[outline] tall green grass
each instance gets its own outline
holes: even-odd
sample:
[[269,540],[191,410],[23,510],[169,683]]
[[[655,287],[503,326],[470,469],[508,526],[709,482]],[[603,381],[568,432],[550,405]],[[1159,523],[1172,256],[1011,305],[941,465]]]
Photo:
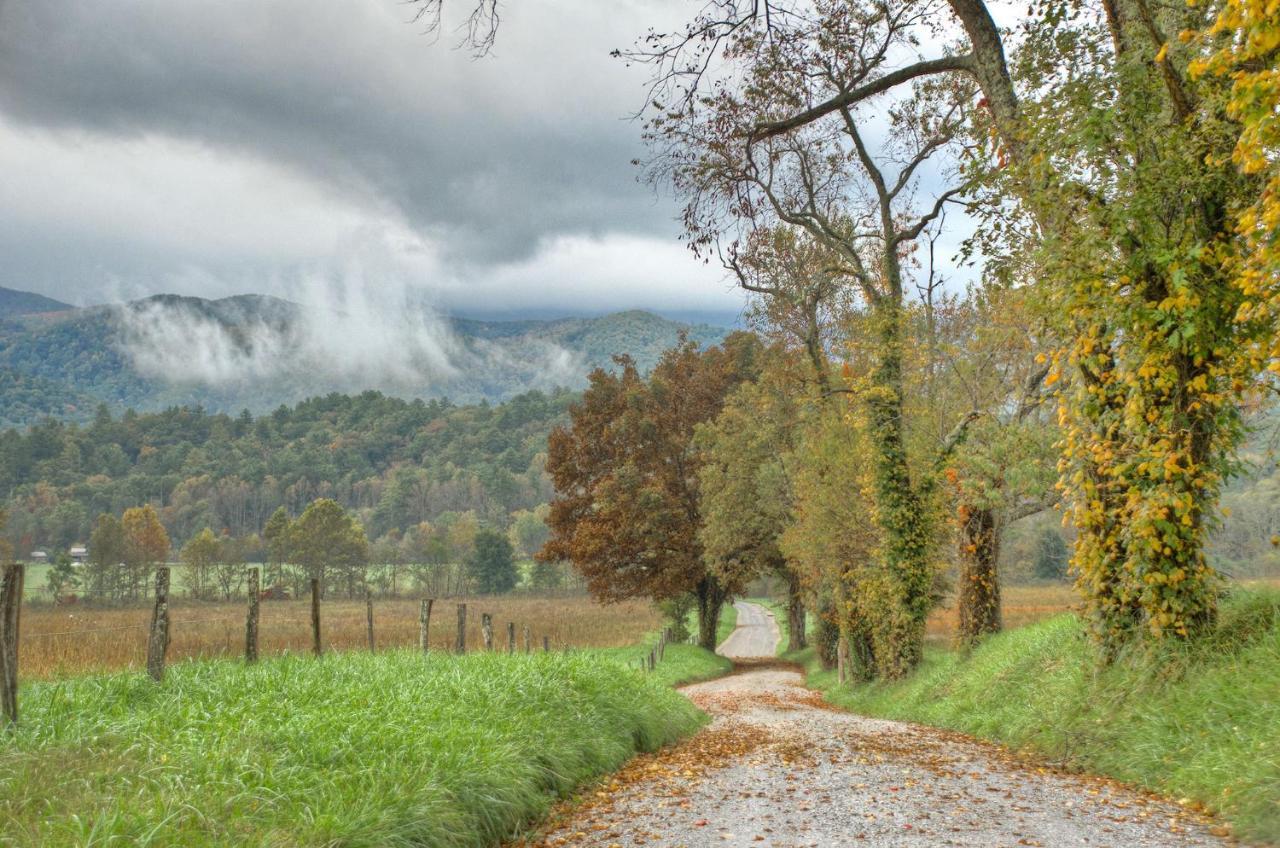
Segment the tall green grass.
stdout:
[[[134,672],[32,684],[22,689],[23,720],[17,731],[0,741],[0,845],[481,846],[511,835],[582,781],[617,767],[638,751],[653,749],[694,731],[705,718],[658,676],[625,669],[604,652],[447,656],[401,652],[277,658],[249,667],[226,659],[173,665],[161,686]],[[666,656],[670,668],[699,661],[675,645]]]
[[830,700],[857,712],[950,728],[1047,755],[1076,768],[1107,775],[1172,796],[1193,798],[1222,813],[1244,838],[1280,841],[1280,592],[1237,591],[1223,606],[1220,624],[1212,636],[1198,644],[1123,657],[1111,667],[1102,668],[1078,618],[1068,615],[997,635],[966,656],[936,649],[927,653],[923,666],[905,681],[838,688],[833,673],[819,670],[810,649],[797,657],[808,665],[811,685],[826,691]]

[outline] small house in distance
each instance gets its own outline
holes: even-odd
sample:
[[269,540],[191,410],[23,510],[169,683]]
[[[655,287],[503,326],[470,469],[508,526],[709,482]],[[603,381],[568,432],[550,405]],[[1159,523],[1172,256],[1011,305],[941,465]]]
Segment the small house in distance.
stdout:
[[72,546],[67,553],[74,562],[83,564],[87,559],[88,553],[87,547],[81,544],[77,544]]
[[31,562],[37,564],[48,563],[48,553],[42,550],[32,550],[29,556]]

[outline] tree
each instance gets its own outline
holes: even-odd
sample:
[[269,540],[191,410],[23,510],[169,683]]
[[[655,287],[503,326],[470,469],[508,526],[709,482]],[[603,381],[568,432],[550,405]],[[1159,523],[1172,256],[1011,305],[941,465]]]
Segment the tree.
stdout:
[[78,587],[80,582],[73,562],[68,554],[60,551],[55,557],[46,577],[46,588],[55,603],[64,597],[65,593]]
[[[762,116],[860,86],[897,50],[911,50],[911,30],[927,12],[916,3],[869,4],[856,15],[843,6],[803,26],[760,32],[743,29],[729,39],[728,52],[744,82],[715,88],[713,94],[677,108],[654,109],[645,135],[656,152],[652,173],[686,199],[684,218],[693,246],[704,251],[727,240],[728,262],[735,269],[740,246],[761,229],[777,238],[779,228],[798,228],[822,256],[824,269],[861,298],[865,370],[853,387],[871,436],[877,526],[883,538],[880,549],[888,575],[883,602],[899,607],[895,636],[878,663],[892,677],[912,669],[922,657],[925,622],[932,604],[938,530],[932,501],[936,494],[938,464],[962,437],[974,414],[962,414],[952,433],[925,456],[913,451],[911,409],[906,396],[910,327],[908,259],[917,242],[941,221],[945,206],[971,191],[973,179],[958,176],[921,200],[921,174],[941,154],[966,155],[970,145],[964,129],[973,87],[959,76],[946,76],[900,100],[888,114],[889,140],[878,147],[868,141],[874,112],[854,102],[814,121],[813,128],[777,139],[752,136]],[[809,26],[821,23],[823,36],[815,39]]]
[[549,438],[547,468],[557,491],[549,519],[552,535],[538,556],[545,561],[568,560],[585,578],[589,592],[606,602],[638,597],[662,600],[693,592],[698,602],[699,644],[714,650],[720,607],[741,586],[723,583],[707,566],[698,534],[701,523],[697,477],[702,458],[693,441],[697,425],[714,419],[732,389],[756,374],[762,347],[755,336],[737,332],[721,345],[703,350],[688,341],[665,353],[647,381],[628,357],[618,357],[619,374],[596,369],[580,403],[570,408],[570,426],[556,429]]
[[149,504],[141,506],[125,510],[121,520],[124,536],[124,559],[130,579],[130,593],[135,596],[140,593],[145,594],[146,579],[157,564],[162,563],[168,558],[171,548],[170,539],[154,508]]
[[504,594],[510,592],[517,583],[518,575],[513,557],[513,549],[506,535],[490,528],[483,528],[476,534],[474,551],[468,563],[468,572],[476,592],[483,594]]
[[237,592],[245,577],[245,568],[249,538],[236,538],[225,532],[217,539],[215,559],[213,565],[212,576],[220,589],[225,600],[230,600]]
[[282,566],[288,559],[290,552],[290,537],[292,521],[287,510],[282,505],[274,511],[263,528],[262,537],[267,544],[268,556],[268,570],[264,578],[266,586],[271,586],[280,580],[282,573]]
[[[841,3],[714,3],[681,33],[651,36],[636,56],[656,64],[654,110],[668,126],[757,84],[741,70],[796,39],[821,52],[847,27],[867,43],[885,44],[869,63],[856,51],[831,64],[855,69],[856,77],[834,87],[821,75],[785,79],[749,126],[730,125],[729,154],[770,144],[803,147],[829,123],[888,93],[905,102],[929,86],[967,80],[982,92],[979,108],[967,116],[975,147],[964,161],[986,172],[999,218],[1014,199],[1031,227],[999,227],[1036,261],[1038,275],[1058,297],[1052,307],[1067,332],[1047,381],[1061,385],[1059,409],[1066,427],[1060,477],[1078,530],[1074,560],[1092,631],[1107,660],[1130,638],[1190,638],[1214,621],[1219,579],[1203,557],[1207,533],[1242,434],[1240,410],[1266,375],[1270,357],[1258,355],[1280,335],[1269,311],[1247,293],[1268,289],[1274,274],[1247,272],[1251,231],[1274,241],[1256,205],[1239,220],[1230,213],[1263,198],[1261,174],[1275,167],[1254,133],[1221,121],[1224,106],[1255,117],[1254,127],[1274,127],[1274,17],[1265,7],[1227,2],[1219,26],[1245,34],[1225,47],[1227,73],[1246,94],[1232,103],[1223,80],[1195,75],[1206,47],[1193,37],[1180,44],[1173,35],[1204,31],[1214,12],[1202,4],[1153,5],[1131,0],[1066,10],[1056,2],[1033,6],[1011,69],[1001,34],[983,0],[947,0],[965,37],[957,43],[928,37],[935,22],[924,7]],[[941,53],[925,58],[876,35],[888,27]],[[800,217],[834,219],[819,207],[800,211]],[[823,172],[810,171],[809,185],[825,186]],[[1233,170],[1232,155],[1243,156],[1244,175]]]
[[190,539],[181,551],[181,559],[187,569],[187,584],[191,594],[197,598],[205,598],[211,587],[211,573],[220,553],[218,540],[210,528],[206,527]]
[[1060,581],[1066,578],[1069,558],[1069,550],[1060,532],[1052,528],[1044,528],[1037,537],[1035,559],[1033,569],[1034,576],[1043,580]]
[[789,651],[805,648],[806,616],[800,576],[790,568],[779,546],[780,538],[791,521],[793,500],[788,465],[792,457],[801,410],[799,401],[791,394],[795,383],[779,361],[771,368],[767,367],[757,381],[742,384],[728,399],[717,418],[698,427],[696,442],[704,457],[699,477],[702,524],[699,534],[708,566],[728,584],[745,584],[765,574],[775,574],[787,581]]
[[349,597],[355,597],[363,582],[364,572],[368,559],[368,543],[363,528],[334,499],[322,498],[311,502],[289,529],[289,561],[301,568],[308,579],[318,579],[324,591],[331,588],[329,581],[343,581]]
[[981,417],[971,425],[967,438],[955,448],[945,470],[949,481],[958,536],[958,645],[966,649],[1002,627],[1001,580],[998,570],[1003,533],[1010,524],[1051,507],[1056,500],[1053,443],[1057,436],[1045,408],[1048,394],[1042,385],[1049,369],[1043,350],[1051,349],[1052,338],[1032,308],[1034,290],[993,279],[971,289],[963,300],[949,299],[932,305],[928,335],[952,375],[935,394],[935,404],[980,411]]
[[88,547],[88,584],[87,591],[90,597],[101,599],[117,599],[121,597],[125,588],[123,564],[127,556],[124,528],[120,521],[111,514],[103,513],[98,516],[91,534]]
[[531,558],[545,543],[550,536],[550,530],[546,522],[550,508],[544,504],[533,510],[521,510],[512,514],[512,521],[510,529],[510,539],[514,547],[523,558]]

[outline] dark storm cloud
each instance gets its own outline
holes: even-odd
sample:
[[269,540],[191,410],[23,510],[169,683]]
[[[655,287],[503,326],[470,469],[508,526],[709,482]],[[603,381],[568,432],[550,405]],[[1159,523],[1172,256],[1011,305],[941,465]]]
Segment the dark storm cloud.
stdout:
[[528,255],[540,240],[561,233],[600,233],[607,230],[664,235],[672,231],[670,206],[656,204],[650,191],[637,184],[628,160],[639,152],[636,126],[621,119],[638,105],[642,82],[606,55],[642,30],[646,18],[626,3],[566,2],[543,4],[536,15],[526,3],[509,8],[496,56],[478,62],[424,36],[405,5],[395,0],[277,0],[273,2],[57,2],[12,0],[0,6],[0,109],[9,121],[35,127],[127,138],[161,134],[280,163],[371,206],[391,206],[418,232],[432,233],[448,255],[468,261],[508,260]]

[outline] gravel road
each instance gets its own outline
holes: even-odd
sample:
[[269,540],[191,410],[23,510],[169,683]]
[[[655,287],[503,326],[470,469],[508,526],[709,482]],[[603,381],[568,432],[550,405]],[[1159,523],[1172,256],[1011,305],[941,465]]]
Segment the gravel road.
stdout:
[[[714,718],[710,726],[684,743],[634,760],[618,774],[554,815],[550,831],[526,844],[542,846],[677,847],[714,846],[1010,846],[1213,846],[1229,844],[1213,834],[1213,823],[1177,805],[1101,779],[1067,775],[1020,761],[1000,748],[945,731],[862,717],[828,707],[817,694],[803,688],[800,673],[769,661],[740,663],[740,673],[681,690]],[[771,615],[757,605],[739,603],[738,628],[720,648],[730,657],[773,657],[779,636]]]

